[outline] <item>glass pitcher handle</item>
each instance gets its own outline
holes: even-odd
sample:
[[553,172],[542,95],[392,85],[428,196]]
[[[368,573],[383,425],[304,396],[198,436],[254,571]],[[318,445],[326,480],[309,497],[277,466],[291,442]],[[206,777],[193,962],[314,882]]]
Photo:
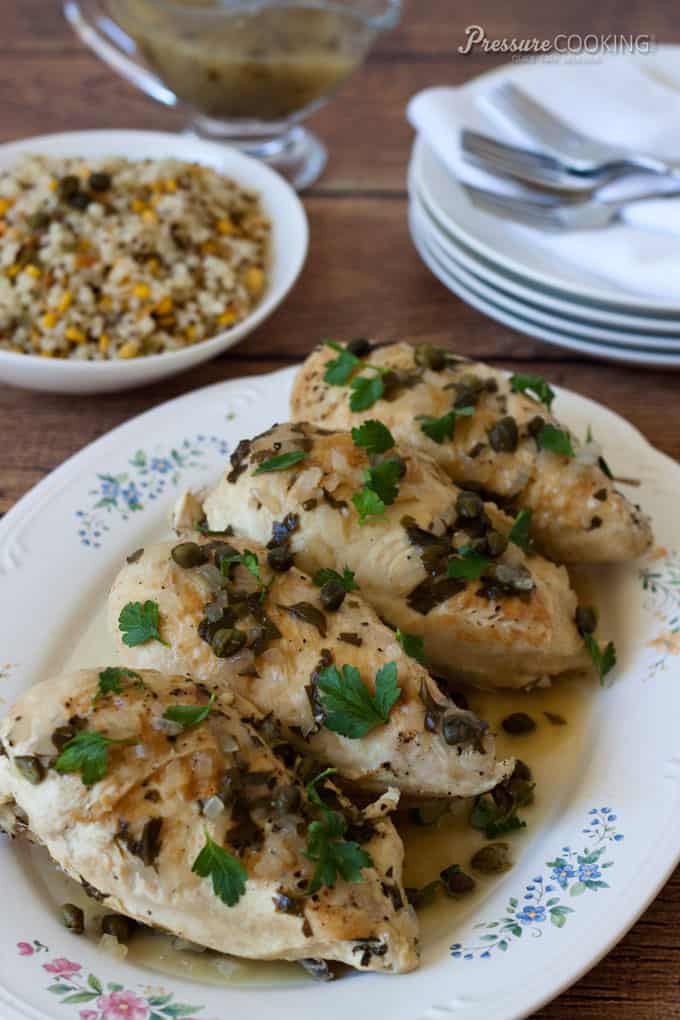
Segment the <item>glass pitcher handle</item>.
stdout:
[[158,77],[131,55],[134,50],[134,43],[116,23],[101,11],[97,11],[98,4],[89,0],[64,0],[64,15],[81,40],[115,71],[154,99],[168,106],[175,106],[177,102],[176,96],[161,81]]

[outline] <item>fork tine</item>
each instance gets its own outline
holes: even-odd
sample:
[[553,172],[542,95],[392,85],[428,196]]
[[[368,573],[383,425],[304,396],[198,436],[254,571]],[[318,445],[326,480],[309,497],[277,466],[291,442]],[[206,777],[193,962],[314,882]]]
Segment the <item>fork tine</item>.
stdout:
[[463,186],[471,201],[478,207],[490,212],[512,218],[546,230],[556,230],[563,229],[564,225],[560,218],[560,210],[552,206],[512,196],[500,195],[465,184]]
[[469,129],[463,129],[460,138],[461,152],[466,160],[474,163],[483,169],[502,174],[514,176],[532,183],[537,183],[557,190],[578,192],[592,190],[593,182],[579,177],[566,171],[557,160],[550,156],[506,144]]

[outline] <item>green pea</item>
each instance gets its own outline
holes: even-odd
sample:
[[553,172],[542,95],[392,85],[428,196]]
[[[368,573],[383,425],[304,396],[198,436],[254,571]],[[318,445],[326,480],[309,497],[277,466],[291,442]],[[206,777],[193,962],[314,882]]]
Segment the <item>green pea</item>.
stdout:
[[79,907],[70,903],[64,903],[60,909],[60,918],[62,925],[75,934],[82,934],[84,931],[84,911]]
[[511,416],[504,416],[496,421],[488,433],[489,441],[492,448],[497,452],[513,452],[517,449],[519,434],[516,420]]
[[195,542],[188,541],[179,544],[172,549],[171,555],[174,562],[179,566],[185,569],[196,567],[206,563],[208,559],[206,552]]
[[24,779],[33,785],[37,785],[41,783],[45,777],[46,771],[40,760],[36,756],[15,756],[14,762],[18,770]]

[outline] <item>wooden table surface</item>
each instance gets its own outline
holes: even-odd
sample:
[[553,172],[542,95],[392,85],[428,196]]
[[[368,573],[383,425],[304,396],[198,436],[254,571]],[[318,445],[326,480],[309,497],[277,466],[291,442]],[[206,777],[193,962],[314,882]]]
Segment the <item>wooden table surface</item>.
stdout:
[[[30,488],[67,457],[119,423],[170,398],[215,381],[263,372],[297,361],[322,335],[430,339],[468,355],[510,368],[537,371],[557,383],[598,400],[627,417],[661,450],[680,460],[680,376],[594,362],[511,331],[463,304],[430,275],[415,253],[407,231],[405,173],[412,136],[403,116],[408,96],[425,86],[463,81],[502,62],[489,54],[458,55],[466,25],[481,24],[489,37],[549,38],[558,32],[645,33],[665,42],[680,40],[680,21],[673,5],[631,0],[593,4],[592,0],[544,1],[458,0],[409,0],[401,26],[382,38],[365,67],[346,85],[336,100],[313,118],[313,125],[330,149],[329,163],[321,180],[303,197],[311,228],[311,248],[301,279],[281,309],[233,351],[173,380],[129,393],[75,397],[32,394],[0,385],[0,513],[5,511]],[[58,0],[4,0],[0,30],[0,142],[52,131],[93,128],[175,129],[183,122],[180,114],[158,106],[113,74],[80,44],[63,21]],[[666,1020],[680,1016],[680,871],[621,943],[574,987],[536,1015],[541,1020]]]

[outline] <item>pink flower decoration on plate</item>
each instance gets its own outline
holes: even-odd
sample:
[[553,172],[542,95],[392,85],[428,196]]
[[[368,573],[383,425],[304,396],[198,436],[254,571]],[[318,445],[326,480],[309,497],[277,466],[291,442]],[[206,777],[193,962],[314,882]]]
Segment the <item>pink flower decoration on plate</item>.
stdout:
[[81,965],[70,961],[65,958],[57,958],[47,964],[43,964],[43,969],[56,975],[67,977],[80,971]]
[[101,1012],[102,1020],[146,1020],[149,1014],[149,1007],[147,1001],[139,997],[132,991],[117,991],[101,997],[96,1001]]
[[25,956],[29,956],[33,954],[35,950],[31,944],[27,942],[18,942],[17,946],[20,955]]
[[89,1010],[84,1010],[79,1013],[80,1020],[98,1020],[99,1014],[97,1011]]

